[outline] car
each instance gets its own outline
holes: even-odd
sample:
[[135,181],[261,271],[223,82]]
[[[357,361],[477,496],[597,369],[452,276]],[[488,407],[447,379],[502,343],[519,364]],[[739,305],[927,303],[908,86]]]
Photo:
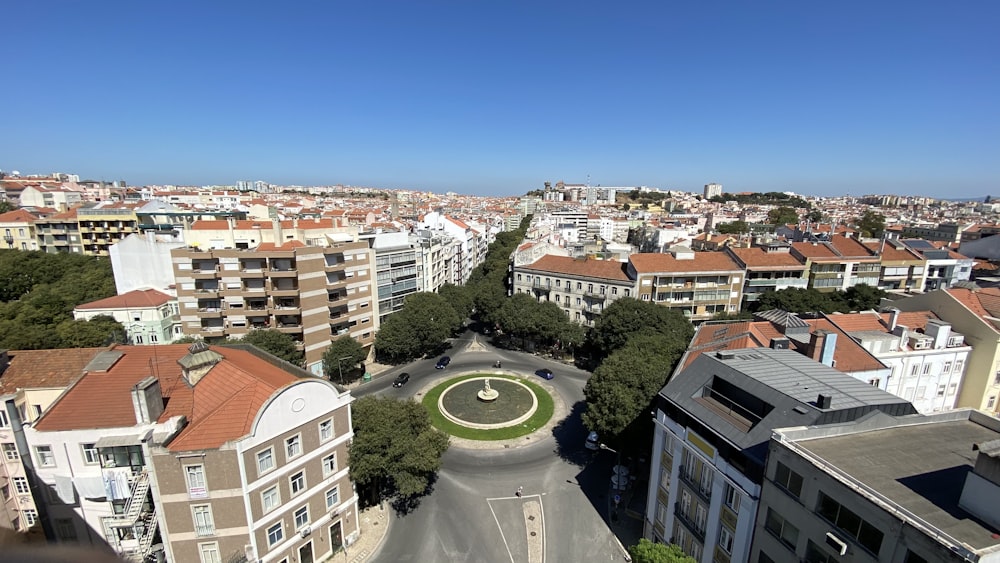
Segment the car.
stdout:
[[586,449],[592,450],[596,450],[600,449],[599,436],[597,432],[591,431],[588,435],[585,441],[585,445]]
[[410,377],[409,373],[403,372],[398,375],[394,380],[392,385],[396,388],[400,388],[409,381]]
[[552,380],[554,376],[553,372],[547,368],[543,368],[536,371],[535,374],[544,379],[548,380]]
[[438,361],[436,365],[436,369],[443,369],[447,367],[450,363],[451,359],[449,356],[442,356]]

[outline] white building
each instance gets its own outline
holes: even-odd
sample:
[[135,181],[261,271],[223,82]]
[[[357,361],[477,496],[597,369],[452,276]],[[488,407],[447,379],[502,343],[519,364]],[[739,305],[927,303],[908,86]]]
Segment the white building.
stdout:
[[118,243],[110,246],[109,252],[117,290],[119,294],[147,288],[152,288],[176,296],[174,272],[170,252],[185,245],[183,241],[162,240],[151,232],[140,235],[131,234]]
[[183,336],[183,332],[179,314],[177,298],[154,289],[142,289],[79,305],[73,309],[74,320],[89,320],[98,316],[111,316],[125,328],[129,344],[150,345],[165,344]]

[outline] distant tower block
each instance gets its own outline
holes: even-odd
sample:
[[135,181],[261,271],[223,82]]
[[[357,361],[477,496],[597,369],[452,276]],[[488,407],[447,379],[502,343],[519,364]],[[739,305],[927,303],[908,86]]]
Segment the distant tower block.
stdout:
[[723,191],[723,185],[716,183],[711,183],[704,186],[704,195],[705,199],[710,199],[713,197],[722,195]]
[[393,220],[398,220],[399,216],[399,207],[398,192],[394,191],[391,194],[390,204],[390,208],[391,216]]

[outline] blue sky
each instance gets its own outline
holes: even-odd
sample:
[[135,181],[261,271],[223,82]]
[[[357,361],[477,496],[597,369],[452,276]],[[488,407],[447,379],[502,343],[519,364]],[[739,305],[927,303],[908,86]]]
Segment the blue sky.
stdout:
[[0,61],[6,79],[0,94],[0,169],[34,173],[64,171],[95,179],[125,179],[131,183],[230,184],[242,179],[306,185],[349,184],[493,195],[520,194],[551,181],[700,191],[705,182],[721,182],[727,191],[793,191],[810,194],[910,193],[946,197],[1000,194],[1000,6],[995,0],[937,1],[529,2],[431,1],[411,2],[115,2],[30,1],[6,4]]

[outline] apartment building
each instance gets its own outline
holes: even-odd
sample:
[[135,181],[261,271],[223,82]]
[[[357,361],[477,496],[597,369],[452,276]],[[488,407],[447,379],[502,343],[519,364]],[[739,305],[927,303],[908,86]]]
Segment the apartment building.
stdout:
[[960,281],[969,281],[974,260],[946,248],[939,247],[923,239],[905,239],[901,241],[911,250],[922,256],[926,262],[926,271],[925,290],[930,291],[952,287]]
[[176,285],[171,254],[172,250],[187,247],[185,243],[166,232],[149,231],[142,234],[133,234],[126,237],[120,242],[109,247],[109,256],[114,276],[116,290],[120,295],[132,291],[153,288],[172,296],[176,296]]
[[16,209],[5,213],[0,214],[0,233],[3,237],[0,248],[23,250],[38,250],[38,244],[35,233],[35,222],[39,217],[23,209]]
[[98,316],[111,316],[125,328],[127,341],[132,344],[141,345],[165,344],[183,336],[183,332],[176,298],[154,289],[142,289],[129,292],[92,302],[79,305],[73,309],[74,320],[89,320]]
[[878,412],[894,415],[915,414],[912,404],[795,352],[778,347],[723,351],[712,354],[702,354],[660,391],[654,421],[654,437],[644,535],[650,540],[677,544],[700,563],[724,563],[749,561],[758,514],[771,432],[778,427],[825,426],[848,422]]
[[306,368],[317,375],[322,373],[322,354],[333,338],[349,335],[365,346],[372,344],[378,325],[377,301],[373,298],[374,273],[372,252],[366,241],[354,240],[345,235],[324,235],[321,246],[307,246],[297,239],[281,244],[261,243],[252,248],[206,249],[188,247],[171,251],[183,332],[206,339],[239,338],[254,329],[275,329],[291,335],[305,355]]
[[76,209],[70,210],[39,218],[35,222],[35,230],[38,250],[49,253],[83,253],[83,249]]
[[763,293],[791,288],[807,288],[809,281],[808,274],[809,270],[808,266],[790,253],[790,245],[778,242],[770,242],[758,247],[744,248],[726,247],[724,250],[746,273],[743,289],[743,302],[756,301]]
[[[35,422],[69,385],[76,380],[84,367],[103,349],[98,348],[55,350],[0,351],[0,426],[0,448],[4,449],[0,461],[0,501],[3,507],[3,515],[0,519],[0,527],[23,533],[23,540],[30,542],[45,542],[47,536],[66,525],[66,521],[45,519],[45,510],[35,502],[35,496],[43,492],[35,477],[34,465],[30,450],[23,438],[22,424]],[[50,527],[47,535],[44,529]]]
[[973,345],[968,355],[964,374],[955,406],[979,409],[994,413],[998,412],[997,398],[1000,394],[1000,289],[993,288],[983,289],[951,288],[932,291],[919,295],[910,296],[893,301],[891,306],[905,312],[931,311],[940,319],[950,324],[953,330],[967,338]]
[[83,193],[80,191],[69,190],[61,188],[53,188],[42,185],[28,185],[21,191],[19,206],[24,207],[47,208],[66,211],[83,203]]
[[706,320],[718,313],[739,311],[745,271],[728,254],[719,252],[695,252],[684,246],[675,246],[666,254],[643,253],[630,255],[627,267],[628,276],[635,280],[635,290],[640,300],[649,301],[676,310],[692,321]]
[[407,296],[424,290],[427,285],[423,280],[425,271],[434,269],[423,262],[424,255],[418,247],[420,239],[411,236],[408,232],[390,232],[388,233],[374,233],[360,238],[368,240],[374,252],[378,301],[379,322],[398,310],[402,309]]
[[965,341],[965,337],[953,329],[950,323],[941,320],[931,311],[902,312],[896,308],[885,313],[870,311],[856,313],[827,315],[826,318],[892,370],[884,377],[873,377],[867,382],[911,402],[919,413],[927,414],[955,408],[972,349]]
[[923,292],[927,277],[927,264],[924,257],[911,250],[904,244],[897,240],[884,240],[880,242],[865,243],[866,247],[877,254],[880,258],[880,267],[879,288],[887,291],[898,290],[917,292]]
[[138,219],[134,209],[117,205],[98,204],[94,207],[83,207],[76,209],[76,215],[84,254],[99,256],[108,256],[110,246],[117,243],[130,234],[138,232]]
[[1000,421],[974,410],[960,410],[926,416],[900,417],[879,414],[844,424],[777,429],[768,443],[768,460],[757,512],[754,540],[747,561],[766,563],[785,561],[882,563],[961,562],[995,562],[1000,560],[1000,522],[996,508],[1000,493]]
[[516,294],[520,293],[529,295],[539,301],[551,301],[559,305],[571,320],[590,327],[607,306],[617,298],[635,296],[635,283],[626,270],[626,264],[621,262],[589,259],[580,259],[546,254],[530,264],[514,265],[512,272],[512,291]]
[[486,234],[478,231],[462,221],[436,211],[427,214],[420,218],[417,226],[418,230],[436,231],[453,238],[454,246],[450,259],[452,263],[448,269],[453,277],[446,282],[456,285],[462,285],[467,281],[473,270],[485,257],[486,246],[482,245],[480,239]]
[[126,560],[216,563],[239,560],[306,563],[321,560],[354,541],[358,534],[356,497],[348,477],[347,448],[352,436],[349,393],[340,393],[331,383],[281,363],[251,347],[209,347],[202,342],[191,344],[154,347],[120,346],[99,353],[86,367],[81,378],[24,434],[45,491],[47,512],[56,524],[57,541],[109,546]]
[[832,235],[828,241],[798,242],[792,243],[791,254],[809,265],[809,287],[822,291],[845,290],[855,285],[864,284],[878,287],[881,273],[880,257],[859,241],[851,237],[843,235]]

